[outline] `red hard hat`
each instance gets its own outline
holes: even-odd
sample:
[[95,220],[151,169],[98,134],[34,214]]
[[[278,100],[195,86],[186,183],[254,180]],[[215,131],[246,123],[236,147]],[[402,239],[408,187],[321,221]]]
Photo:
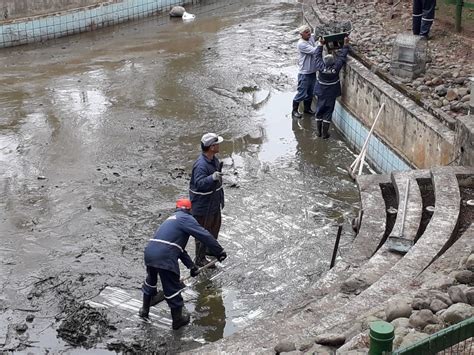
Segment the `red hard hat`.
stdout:
[[182,199],[178,199],[176,202],[176,208],[180,208],[191,209],[191,201],[189,199],[183,198]]

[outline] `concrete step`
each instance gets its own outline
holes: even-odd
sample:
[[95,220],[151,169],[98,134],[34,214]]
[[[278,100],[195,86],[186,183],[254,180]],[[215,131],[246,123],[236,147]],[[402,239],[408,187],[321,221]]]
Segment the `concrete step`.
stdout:
[[[441,168],[432,168],[431,174],[434,184],[436,204],[433,216],[424,233],[413,247],[387,272],[368,288],[346,305],[319,320],[306,334],[313,336],[325,332],[335,331],[339,333],[349,330],[351,320],[357,319],[358,316],[367,312],[374,307],[382,305],[394,294],[408,292],[411,282],[437,258],[443,251],[446,245],[449,245],[451,237],[455,232],[460,209],[460,193],[455,173],[463,169]],[[367,263],[373,263],[373,258]],[[379,266],[383,268],[384,264]]]
[[[388,238],[388,242],[393,245],[393,241],[400,238],[409,242],[414,243],[417,235],[422,218],[423,210],[423,203],[420,189],[416,179],[423,179],[430,178],[430,174],[429,170],[413,170],[415,171],[403,172],[392,172],[392,178],[393,184],[396,188],[398,199],[398,209],[396,221],[391,233]],[[407,185],[409,181],[408,198],[406,201]],[[407,204],[405,210],[405,200]]]

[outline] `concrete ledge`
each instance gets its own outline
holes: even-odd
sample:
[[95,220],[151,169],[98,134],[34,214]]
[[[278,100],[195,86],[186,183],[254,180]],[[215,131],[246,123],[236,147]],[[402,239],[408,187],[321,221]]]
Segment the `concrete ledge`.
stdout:
[[397,293],[403,293],[409,289],[409,285],[417,275],[427,268],[449,242],[456,227],[460,209],[460,193],[455,173],[452,168],[435,168],[432,172],[432,178],[434,183],[436,199],[436,207],[432,218],[424,233],[406,255],[389,271],[370,287],[353,300],[350,305],[345,306],[321,320],[321,325],[308,329],[307,336],[313,336],[331,330],[342,332],[349,329],[351,319],[355,319],[358,315],[366,312],[375,306],[382,305],[393,295]]
[[[391,234],[389,236],[398,237],[402,236],[402,229],[403,227],[403,238],[409,239],[414,241],[421,222],[423,207],[421,193],[416,179],[425,178],[430,178],[430,174],[429,170],[413,170],[415,171],[402,173],[398,172],[394,172],[392,175],[392,180],[396,189],[398,198],[398,209],[397,218]],[[410,179],[409,194],[407,204],[406,212],[404,212],[404,206],[406,190],[407,179]],[[403,213],[406,213],[404,224],[402,228],[403,217]]]
[[357,177],[356,181],[358,185],[361,203],[361,208],[364,212],[359,232],[353,243],[351,250],[352,254],[349,256],[351,265],[357,264],[357,260],[367,260],[375,253],[385,233],[386,225],[386,207],[380,186],[380,184],[386,184],[390,183],[390,175],[387,174],[383,175],[362,175]]

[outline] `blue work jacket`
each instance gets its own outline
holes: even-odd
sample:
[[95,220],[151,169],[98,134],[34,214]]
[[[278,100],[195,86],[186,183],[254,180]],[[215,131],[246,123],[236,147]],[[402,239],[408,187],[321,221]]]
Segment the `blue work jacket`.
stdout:
[[193,267],[194,263],[185,249],[190,235],[194,237],[206,246],[213,255],[217,256],[221,254],[223,249],[214,237],[195,220],[186,209],[177,209],[176,212],[163,222],[147,245],[144,252],[144,260],[146,265],[171,271],[179,275],[179,267],[178,260],[179,258],[188,269]]
[[341,88],[339,74],[347,58],[350,47],[347,45],[342,48],[340,52],[335,58],[335,63],[327,67],[322,58],[323,46],[319,45],[315,51],[314,58],[318,72],[314,90],[314,94],[319,98],[336,98],[341,96]]
[[219,169],[219,160],[214,156],[212,160],[208,159],[203,152],[197,159],[193,165],[189,189],[189,194],[192,205],[192,216],[204,216],[213,215],[219,212],[224,206],[224,193],[222,184],[218,181],[213,181],[212,174]]

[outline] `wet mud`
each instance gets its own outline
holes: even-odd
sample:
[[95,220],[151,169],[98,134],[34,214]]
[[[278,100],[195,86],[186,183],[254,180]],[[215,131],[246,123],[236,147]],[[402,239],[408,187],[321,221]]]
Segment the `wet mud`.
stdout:
[[[210,1],[189,9],[197,19],[188,23],[152,18],[108,29],[36,45],[0,51],[0,166],[0,244],[0,351],[47,353],[175,352],[193,349],[231,334],[253,322],[286,307],[328,268],[338,224],[344,224],[341,254],[352,239],[350,220],[358,214],[358,191],[345,169],[355,157],[335,130],[327,142],[317,138],[310,116],[294,122],[289,114],[296,85],[296,29],[302,22],[300,5],[294,2]],[[199,139],[208,130],[224,136],[220,156],[224,163],[226,203],[219,239],[230,257],[221,265],[191,281],[184,295],[192,323],[178,332],[171,331],[169,310],[164,302],[154,307],[149,323],[137,317],[144,275],[143,248],[155,229],[173,210],[175,198],[186,195],[192,165],[199,153]],[[194,244],[190,241],[187,252],[194,255]]]

